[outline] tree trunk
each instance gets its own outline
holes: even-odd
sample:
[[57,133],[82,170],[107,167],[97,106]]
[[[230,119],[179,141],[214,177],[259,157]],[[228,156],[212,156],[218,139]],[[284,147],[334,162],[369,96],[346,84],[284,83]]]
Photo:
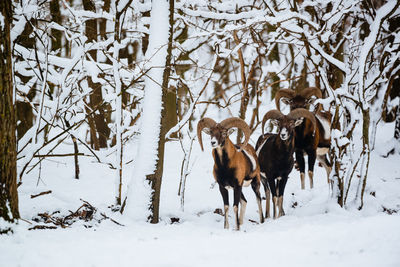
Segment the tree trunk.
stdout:
[[[241,101],[239,113],[239,118],[245,120],[246,116],[247,107],[249,102],[249,99],[248,84],[246,80],[245,65],[242,49],[240,47],[237,52],[238,54],[240,66],[240,71],[241,81],[243,93],[241,99]],[[238,38],[237,34],[235,30],[233,33],[234,40],[237,46],[238,45],[240,44],[239,36]],[[239,144],[243,135],[242,132],[238,132],[237,137],[236,143]]]
[[[337,203],[342,207],[345,205],[344,201],[345,197],[344,192],[344,179],[341,173],[341,158],[335,155],[342,155],[342,147],[334,145],[331,145],[330,154],[330,161],[331,159],[333,169],[332,170],[331,177],[333,181],[332,196],[337,199]],[[333,118],[331,127],[333,129],[331,130],[340,129],[340,125],[339,106],[337,103],[335,109],[335,114],[333,114]]]
[[[60,25],[62,25],[62,19],[61,15],[59,1],[61,0],[51,0],[50,5],[50,11],[51,13],[52,21]],[[59,50],[56,55],[60,56],[61,54],[62,40],[62,34],[61,30],[51,29],[52,39],[52,51]]]
[[307,62],[304,60],[302,69],[300,74],[300,78],[298,79],[293,82],[293,88],[294,88],[296,92],[300,92],[304,89],[310,86],[307,80]]
[[363,207],[364,203],[364,195],[367,181],[368,173],[370,158],[370,147],[369,143],[370,141],[369,137],[370,119],[370,113],[369,109],[362,111],[363,115],[363,156],[362,154],[363,160],[361,170],[361,176],[360,183],[362,182],[361,188],[360,199],[360,205],[359,207],[360,211]]
[[166,107],[165,105],[170,69],[172,33],[173,13],[174,2],[166,0],[152,0],[152,6],[150,20],[149,43],[145,57],[143,68],[146,73],[144,81],[144,97],[141,103],[143,109],[141,117],[140,137],[138,143],[137,158],[135,159],[133,175],[132,179],[127,189],[126,205],[123,204],[121,212],[124,212],[123,206],[130,217],[131,216],[138,218],[143,218],[143,214],[151,223],[158,223],[159,219],[159,211],[161,184],[163,170],[165,135],[167,131],[166,124]]
[[123,116],[122,93],[121,89],[122,85],[119,72],[119,65],[120,43],[120,20],[121,14],[116,10],[115,18],[114,31],[114,35],[113,68],[115,83],[115,91],[117,96],[116,103],[116,121],[115,119],[116,127],[116,142],[117,156],[116,160],[117,172],[116,204],[120,206],[122,205],[122,182],[123,160],[123,143],[122,136]]
[[[394,137],[397,141],[398,142],[400,143],[400,96],[399,98],[399,102],[397,108],[396,117],[395,126]],[[399,152],[400,154],[400,151],[398,151]]]
[[[280,88],[280,83],[276,81],[278,81],[280,80],[278,76],[275,72],[271,72],[273,73],[270,73],[270,83],[274,83],[271,87],[271,100],[274,99],[276,93]],[[268,61],[271,63],[274,61],[280,62],[279,53],[279,49],[278,44],[275,44],[273,47],[271,52],[268,57]],[[268,27],[268,32],[274,31],[277,29],[274,27]]]
[[[172,107],[168,104],[171,99],[172,95],[168,93],[168,88],[171,65],[172,42],[173,40],[173,24],[174,4],[174,0],[169,0],[169,36],[168,43],[167,54],[163,76],[162,87],[162,104],[163,106],[161,116],[161,123],[160,136],[158,144],[158,159],[156,163],[156,169],[153,174],[147,175],[146,177],[150,182],[152,190],[151,202],[150,211],[151,209],[150,222],[153,223],[159,223],[159,215],[160,197],[162,177],[163,172],[164,154],[165,136],[169,128],[168,115],[172,112],[176,112],[176,108],[172,111],[167,109]],[[175,98],[177,96],[174,94]]]
[[[2,0],[0,3],[0,10],[3,20],[1,27],[4,27],[0,32],[0,40],[1,44],[0,55],[0,80],[0,142],[1,149],[0,154],[0,217],[9,222],[13,222],[19,218],[17,185],[16,180],[17,173],[16,170],[16,119],[13,100],[12,69],[10,37],[10,24],[12,20],[12,5],[11,0]],[[11,229],[0,229],[0,233],[8,232]]]
[[[107,19],[103,18],[99,20],[99,25],[100,35],[102,40],[106,40],[107,38],[106,29],[107,23]],[[109,0],[104,0],[103,3],[103,8],[102,8],[104,12],[109,12],[110,10],[111,1]]]
[[[163,99],[164,107],[165,111],[166,109],[165,120],[165,127],[167,131],[166,132],[177,124],[178,122],[177,101],[176,103],[177,95],[177,89],[174,87],[168,88],[168,82],[164,87],[164,82],[163,84],[163,88],[165,96],[165,99]],[[174,133],[170,135],[173,138],[177,138],[177,133]],[[170,66],[170,58],[172,57],[169,57],[169,62],[167,58],[167,67]],[[169,79],[169,74],[170,68],[168,68],[168,77]],[[170,55],[170,50],[168,50],[168,55]],[[172,43],[172,39],[171,41],[168,43]]]
[[[110,132],[109,128],[106,121],[105,109],[101,106],[103,102],[102,93],[102,87],[100,83],[94,83],[90,77],[88,77],[88,86],[92,89],[92,93],[90,96],[90,106],[91,110],[98,110],[98,112],[94,112],[93,115],[88,118],[90,127],[91,145],[96,150],[107,147],[107,142]],[[92,42],[97,40],[97,19],[92,19],[86,21],[85,29],[88,42]],[[96,12],[95,5],[92,0],[83,0],[83,6],[85,10]],[[93,50],[88,52],[90,56],[95,62],[97,59],[97,50]]]

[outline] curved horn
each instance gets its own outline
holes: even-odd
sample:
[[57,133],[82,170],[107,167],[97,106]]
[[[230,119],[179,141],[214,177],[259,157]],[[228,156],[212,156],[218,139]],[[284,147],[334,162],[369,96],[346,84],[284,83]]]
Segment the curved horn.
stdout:
[[312,122],[313,126],[313,132],[315,132],[316,125],[316,121],[315,117],[311,112],[306,109],[302,108],[298,108],[290,112],[287,116],[288,117],[295,120],[299,118],[306,118],[310,120]]
[[272,119],[280,120],[280,119],[285,116],[278,110],[269,110],[264,116],[262,122],[262,134],[264,134],[264,130],[265,124],[267,120]]
[[275,101],[276,107],[279,111],[280,109],[280,99],[283,97],[291,99],[296,95],[295,91],[291,89],[280,89],[275,95]]
[[197,127],[197,131],[198,141],[200,145],[202,151],[204,151],[203,147],[202,138],[202,130],[207,127],[207,128],[211,128],[211,127],[216,125],[216,123],[213,119],[205,117],[206,118],[202,118],[198,123]]
[[[322,92],[319,88],[315,87],[310,87],[302,90],[299,94],[300,95],[306,99],[309,100],[311,96],[314,96],[318,98],[322,98]],[[322,108],[321,104],[318,104],[316,109],[315,112],[317,112]]]
[[251,132],[251,130],[247,123],[243,120],[239,118],[235,117],[233,117],[224,120],[220,122],[220,125],[228,129],[234,127],[238,128],[238,129],[242,130],[245,136],[245,140],[243,144],[242,143],[241,148],[243,148],[247,145],[250,138]]
[[315,87],[308,87],[310,88],[306,88],[299,92],[299,96],[300,95],[307,99],[311,97],[312,96],[316,96],[318,98],[322,98],[322,92],[319,88]]

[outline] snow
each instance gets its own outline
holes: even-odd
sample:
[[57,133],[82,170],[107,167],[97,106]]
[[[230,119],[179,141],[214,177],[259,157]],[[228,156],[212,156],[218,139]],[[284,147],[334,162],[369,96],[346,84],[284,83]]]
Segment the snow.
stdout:
[[368,109],[368,104],[366,100],[365,91],[364,93],[365,88],[366,62],[369,55],[374,45],[377,41],[378,34],[379,34],[382,23],[383,18],[393,11],[397,3],[394,1],[389,1],[377,11],[376,17],[374,21],[370,26],[370,33],[366,39],[365,39],[363,47],[361,49],[359,71],[359,88],[358,93],[362,104],[364,109]]
[[[84,231],[72,230],[49,231],[45,239],[42,232],[16,233],[15,237],[5,237],[2,243],[13,240],[8,249],[14,253],[3,253],[2,262],[20,262],[24,266],[50,266],[55,263],[59,266],[205,266],[250,266],[265,263],[282,266],[398,266],[399,262],[397,242],[400,236],[386,231],[378,231],[378,225],[393,229],[399,225],[399,217],[392,219],[387,215],[357,219],[338,216],[313,216],[299,219],[287,218],[270,223],[268,229],[262,226],[256,226],[246,232],[234,232],[204,227],[194,222],[188,222],[181,225],[150,225],[140,224],[128,229],[116,229],[110,225],[102,227],[101,231],[88,230]],[[378,240],[384,241],[388,246],[383,246]],[[338,218],[342,219],[340,223],[335,223]],[[18,266],[12,264],[6,266]]]
[[344,63],[330,55],[325,52],[322,47],[318,44],[316,40],[311,38],[307,33],[306,36],[310,39],[310,43],[311,47],[318,51],[320,54],[322,56],[332,64],[336,66],[338,68],[345,73],[346,73],[346,67]]
[[[193,146],[194,165],[187,179],[185,195],[185,210],[182,212],[178,191],[180,166],[183,155],[178,142],[167,142],[163,184],[161,195],[161,223],[154,225],[113,212],[107,207],[114,202],[115,194],[113,188],[115,180],[114,171],[106,165],[95,162],[92,157],[80,157],[81,175],[79,180],[74,179],[73,161],[72,157],[62,163],[55,160],[45,160],[42,164],[40,179],[38,168],[26,175],[19,189],[20,212],[23,219],[31,221],[39,212],[52,212],[58,210],[62,214],[69,214],[68,210],[76,210],[82,203],[80,199],[87,201],[113,219],[126,226],[119,226],[110,221],[105,221],[90,228],[83,227],[83,223],[76,223],[69,228],[52,230],[27,230],[31,225],[21,220],[12,235],[0,235],[0,262],[6,266],[55,266],[110,266],[249,266],[261,263],[284,266],[399,266],[400,216],[396,213],[388,215],[382,211],[382,207],[395,210],[400,209],[400,167],[395,163],[400,161],[400,155],[393,155],[388,158],[381,157],[378,151],[373,151],[364,210],[342,209],[331,199],[323,168],[315,167],[314,189],[300,190],[299,172],[293,171],[290,176],[285,194],[284,206],[287,215],[276,220],[268,220],[263,224],[252,223],[249,219],[258,221],[258,217],[255,196],[250,188],[245,188],[244,193],[248,201],[244,224],[240,232],[223,229],[223,217],[212,212],[217,208],[221,208],[223,204],[217,187],[213,187],[211,149],[205,136],[205,151],[201,152],[197,141]],[[378,125],[378,148],[392,137],[394,124]],[[72,151],[72,145],[61,144],[54,153]],[[124,170],[124,180],[132,173],[133,164],[127,164]],[[31,199],[30,196],[47,190],[53,190],[50,194]],[[179,223],[170,224],[171,217],[180,218]],[[81,146],[80,152],[89,153]],[[128,145],[126,152],[133,148]]]
[[258,10],[246,12],[241,12],[240,14],[220,13],[211,12],[198,10],[197,11],[186,8],[182,8],[182,11],[186,14],[192,16],[197,16],[207,18],[217,19],[236,20],[247,19],[257,17],[261,17],[265,15],[265,12],[263,11]]

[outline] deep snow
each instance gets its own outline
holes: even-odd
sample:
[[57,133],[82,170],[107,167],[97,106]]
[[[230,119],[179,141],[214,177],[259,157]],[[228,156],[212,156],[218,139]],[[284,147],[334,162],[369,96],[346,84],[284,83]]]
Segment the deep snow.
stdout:
[[[0,235],[0,266],[185,266],[242,266],[279,264],[279,266],[400,266],[400,216],[396,213],[389,215],[382,211],[383,207],[393,210],[400,210],[400,155],[394,155],[384,158],[380,156],[393,132],[393,123],[378,128],[376,149],[372,154],[370,172],[364,209],[360,211],[354,208],[340,209],[330,197],[323,168],[317,166],[313,189],[300,190],[299,174],[296,170],[291,173],[285,194],[284,206],[287,216],[274,220],[269,220],[262,225],[248,220],[258,221],[255,197],[250,187],[243,190],[249,202],[244,224],[240,232],[223,229],[223,217],[212,212],[217,208],[221,208],[223,204],[217,186],[213,187],[211,150],[208,137],[204,136],[205,152],[201,152],[198,143],[194,142],[193,155],[194,165],[186,183],[185,210],[181,211],[178,193],[180,165],[183,157],[179,143],[169,142],[166,149],[166,163],[162,189],[161,210],[162,222],[154,225],[112,212],[108,206],[114,203],[114,172],[107,165],[96,163],[92,157],[80,157],[81,180],[74,179],[73,157],[62,163],[60,159],[52,158],[43,162],[39,181],[39,168],[23,177],[23,183],[19,188],[21,217],[29,221],[40,212],[51,212],[59,210],[61,214],[69,214],[68,210],[75,211],[82,203],[80,199],[86,200],[97,208],[125,226],[121,227],[110,221],[104,221],[99,225],[92,223],[93,228],[84,228],[85,222],[78,222],[65,229],[27,231],[31,225],[21,220],[13,235]],[[132,164],[127,164],[124,169],[125,179],[124,184],[128,184],[132,171]],[[31,199],[29,195],[52,189],[50,194]],[[68,144],[61,146],[58,152],[72,151],[72,146]],[[179,223],[171,224],[170,217],[179,217]],[[254,142],[258,134],[253,134],[250,144]],[[134,151],[128,145],[125,151]],[[87,152],[80,146],[80,152]]]

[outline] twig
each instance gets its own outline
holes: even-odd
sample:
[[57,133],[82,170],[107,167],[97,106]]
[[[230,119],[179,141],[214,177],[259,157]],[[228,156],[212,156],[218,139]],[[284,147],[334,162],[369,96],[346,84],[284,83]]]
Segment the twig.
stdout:
[[28,230],[36,230],[40,229],[38,230],[49,229],[57,229],[57,227],[55,226],[39,225],[35,225],[34,227],[28,228]]
[[75,179],[79,179],[79,174],[80,172],[78,160],[78,155],[80,154],[78,150],[77,140],[76,140],[75,136],[71,134],[71,136],[74,146],[74,155],[75,171]]
[[83,153],[67,153],[65,154],[55,154],[39,155],[34,155],[33,157],[43,158],[44,157],[59,157],[76,156],[89,156],[91,155],[87,155]]
[[[33,170],[37,165],[41,164],[41,163],[44,158],[45,157],[41,157],[39,161],[35,164],[26,172],[27,174]],[[63,140],[65,140],[67,136],[65,136],[61,141],[56,144],[53,148],[48,151],[47,155],[49,155],[57,146],[61,144]],[[31,161],[33,158],[32,156],[32,158],[24,167],[21,172],[20,176],[20,180],[22,180],[22,177],[23,173],[28,165]],[[39,150],[38,150],[34,153],[38,153]]]
[[31,194],[31,199],[44,195],[52,193],[52,191],[50,190],[46,191],[45,191],[38,194],[32,195]]
[[18,219],[32,225],[32,222],[29,221],[25,219],[21,218]]
[[104,213],[100,213],[105,219],[109,219],[110,220],[116,224],[120,226],[126,226],[122,224],[109,217],[105,214]]

